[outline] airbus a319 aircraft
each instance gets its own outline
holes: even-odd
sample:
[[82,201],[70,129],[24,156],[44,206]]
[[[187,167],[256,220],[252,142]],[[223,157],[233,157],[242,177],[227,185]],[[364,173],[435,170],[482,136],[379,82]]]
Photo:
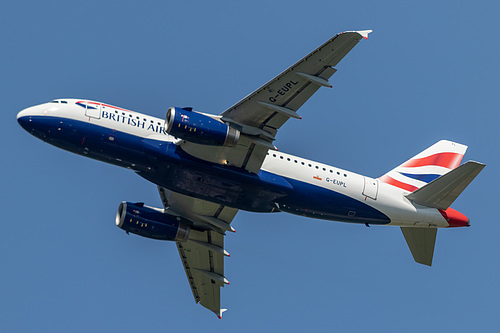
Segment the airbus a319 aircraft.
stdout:
[[360,40],[369,36],[370,30],[340,33],[249,95],[218,115],[207,114],[187,108],[169,107],[164,120],[104,103],[85,99],[59,99],[22,110],[17,116],[19,124],[27,131],[45,142],[74,153],[130,169],[157,185],[164,208],[153,208],[141,203],[121,202],[116,217],[116,225],[127,232],[150,238],[175,242],[195,301],[213,312],[220,318],[225,310],[220,307],[220,288],[229,283],[224,274],[224,257],[230,255],[224,248],[224,236],[235,229],[230,225],[238,210],[267,213],[284,212],[320,219],[353,223],[400,226],[415,261],[430,266],[432,261],[437,228],[469,226],[469,218],[449,207],[485,165],[472,161],[460,165],[467,146],[449,141],[440,141],[384,175],[376,179],[278,151],[273,144],[278,130],[291,118],[301,118],[296,112],[320,87],[332,87],[328,80],[336,71],[335,67]]

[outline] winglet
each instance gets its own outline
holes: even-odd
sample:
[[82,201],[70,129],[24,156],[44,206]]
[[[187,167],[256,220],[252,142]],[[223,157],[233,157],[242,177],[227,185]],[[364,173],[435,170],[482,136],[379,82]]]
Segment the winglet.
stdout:
[[361,31],[355,31],[358,33],[365,39],[368,39],[368,34],[374,31],[372,30],[363,30]]
[[222,314],[226,311],[228,310],[226,309],[220,309],[218,314],[216,314],[219,319],[222,319]]

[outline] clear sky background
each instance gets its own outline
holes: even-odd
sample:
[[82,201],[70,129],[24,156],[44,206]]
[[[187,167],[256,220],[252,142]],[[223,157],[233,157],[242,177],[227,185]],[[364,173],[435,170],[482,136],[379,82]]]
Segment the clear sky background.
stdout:
[[[2,107],[0,199],[0,332],[172,332],[176,331],[241,332],[312,331],[361,332],[365,331],[448,332],[494,331],[498,329],[500,222],[496,214],[499,164],[499,81],[498,2],[492,1],[199,1],[4,1],[0,6],[0,91]],[[169,106],[191,106],[200,111],[218,114],[251,92],[340,31],[374,29],[368,40],[362,40],[337,67],[338,71],[331,79],[334,89],[323,88],[300,109],[303,120],[291,120],[280,130],[276,144],[280,150],[376,178],[441,139],[452,140],[470,146],[464,159],[485,162],[486,168],[452,205],[471,218],[472,228],[439,230],[432,269],[415,263],[398,227],[370,227],[316,220],[285,214],[238,213],[232,225],[238,230],[225,239],[231,258],[226,259],[226,276],[232,284],[222,289],[222,305],[229,309],[222,320],[194,302],[175,244],[129,235],[115,226],[114,217],[122,200],[162,206],[155,186],[130,171],[62,151],[31,136],[16,123],[16,115],[21,109],[57,98],[89,98],[164,118]]]

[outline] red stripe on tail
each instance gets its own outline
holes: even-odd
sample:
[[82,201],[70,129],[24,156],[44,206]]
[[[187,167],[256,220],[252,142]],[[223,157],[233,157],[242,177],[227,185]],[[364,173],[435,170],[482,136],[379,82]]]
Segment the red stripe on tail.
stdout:
[[398,181],[386,175],[383,176],[379,178],[380,180],[381,181],[390,185],[395,186],[402,189],[407,191],[412,192],[418,189],[418,187],[408,184]]
[[447,152],[449,153],[440,153],[417,159],[412,159],[408,161],[401,165],[401,167],[415,167],[428,166],[430,165],[435,166],[439,166],[451,169],[458,167],[463,157],[462,154]]

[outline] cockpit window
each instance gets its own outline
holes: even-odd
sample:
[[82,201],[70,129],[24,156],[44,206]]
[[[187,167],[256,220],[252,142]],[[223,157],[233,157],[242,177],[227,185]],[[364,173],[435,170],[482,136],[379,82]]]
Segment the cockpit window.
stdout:
[[61,103],[66,104],[68,104],[68,102],[63,100],[62,102],[61,100]]
[[59,101],[55,100],[53,101],[49,102],[51,103],[59,103]]

